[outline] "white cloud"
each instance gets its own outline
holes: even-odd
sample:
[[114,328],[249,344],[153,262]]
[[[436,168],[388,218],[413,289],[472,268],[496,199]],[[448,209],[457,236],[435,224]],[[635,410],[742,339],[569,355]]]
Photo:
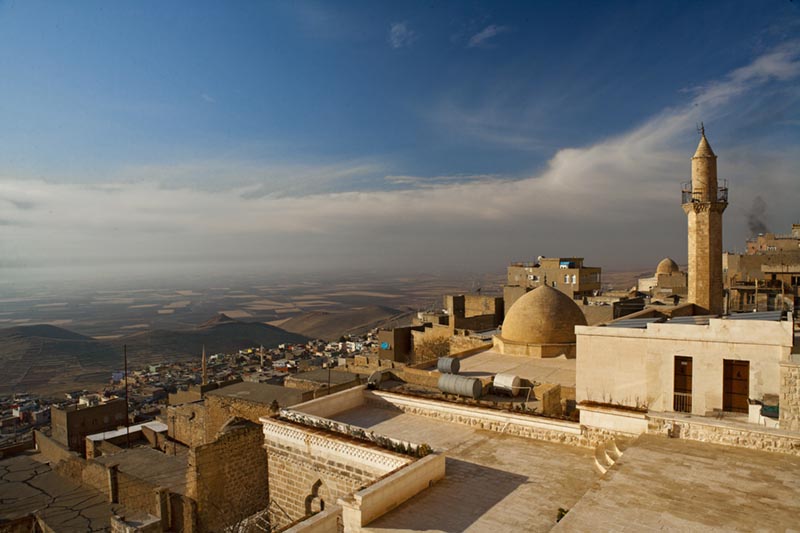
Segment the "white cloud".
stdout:
[[407,22],[395,22],[390,25],[388,37],[388,42],[392,48],[397,49],[410,46],[417,38],[417,33],[410,29]]
[[216,103],[216,99],[214,98],[210,95],[206,93],[203,93],[202,92],[201,97],[205,102],[210,103]]
[[[741,247],[746,234],[745,213],[754,194],[760,193],[771,206],[771,220],[781,228],[789,225],[800,199],[795,177],[800,160],[798,151],[754,151],[744,139],[721,144],[714,135],[714,123],[722,118],[747,122],[757,110],[739,104],[755,90],[774,80],[793,83],[800,73],[797,47],[772,52],[700,89],[681,107],[666,109],[630,131],[586,147],[564,148],[555,153],[544,170],[517,181],[494,175],[425,177],[382,173],[398,190],[342,190],[341,183],[382,172],[384,165],[363,161],[316,167],[296,165],[262,168],[263,179],[249,179],[259,166],[242,165],[224,173],[224,164],[202,162],[182,167],[128,169],[130,180],[99,186],[51,183],[38,180],[0,179],[0,257],[31,264],[60,264],[77,261],[104,262],[111,258],[157,258],[163,262],[217,259],[235,269],[238,261],[256,260],[261,268],[292,268],[346,269],[367,268],[501,270],[508,260],[547,255],[580,255],[603,267],[645,266],[665,256],[685,257],[685,218],[680,206],[680,183],[688,178],[691,154],[697,141],[694,126],[699,117],[705,119],[711,143],[718,155],[721,177],[731,180],[731,206],[726,214],[726,244]],[[219,188],[198,190],[189,178],[202,172],[227,176]],[[278,192],[263,189],[277,175],[283,183]],[[293,178],[300,184],[291,190]]]
[[491,24],[479,32],[473,35],[469,40],[467,46],[470,48],[483,46],[487,46],[489,40],[498,35],[506,32],[510,30],[510,28],[506,26],[502,26],[494,24]]

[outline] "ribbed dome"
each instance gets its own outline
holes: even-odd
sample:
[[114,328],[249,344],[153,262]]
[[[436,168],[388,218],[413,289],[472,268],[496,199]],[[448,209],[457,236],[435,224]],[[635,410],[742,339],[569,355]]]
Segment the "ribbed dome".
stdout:
[[587,325],[586,320],[580,308],[569,296],[549,286],[540,286],[519,298],[512,306],[503,323],[501,336],[505,340],[517,343],[530,344],[557,344],[576,343],[576,337],[573,328],[577,325]]
[[656,270],[656,274],[670,274],[675,273],[680,271],[679,267],[675,261],[670,258],[664,258],[658,265]]
[[701,138],[696,151],[693,157],[695,158],[700,157],[716,157],[707,140],[704,134]]

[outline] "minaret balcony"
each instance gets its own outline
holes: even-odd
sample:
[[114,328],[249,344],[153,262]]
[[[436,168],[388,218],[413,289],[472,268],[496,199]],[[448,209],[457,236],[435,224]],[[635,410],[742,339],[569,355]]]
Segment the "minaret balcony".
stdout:
[[[705,190],[700,188],[693,189],[691,182],[686,182],[682,184],[681,194],[682,198],[682,204],[702,202],[708,202],[709,200]],[[728,203],[728,183],[726,179],[721,186],[717,187],[715,203]]]

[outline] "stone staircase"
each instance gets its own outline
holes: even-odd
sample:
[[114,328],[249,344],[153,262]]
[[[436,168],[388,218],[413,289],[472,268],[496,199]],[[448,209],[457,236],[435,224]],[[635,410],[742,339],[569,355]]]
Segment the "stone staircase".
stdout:
[[623,449],[626,447],[623,443],[619,445],[615,439],[611,439],[600,444],[595,448],[595,469],[603,476],[616,462],[623,454],[623,450],[620,449],[620,445],[622,445]]

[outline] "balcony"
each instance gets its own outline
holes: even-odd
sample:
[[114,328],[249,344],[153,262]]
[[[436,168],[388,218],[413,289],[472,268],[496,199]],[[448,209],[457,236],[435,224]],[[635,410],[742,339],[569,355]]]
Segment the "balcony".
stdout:
[[674,392],[673,411],[678,412],[691,413],[692,409],[692,394],[690,393]]
[[[704,189],[695,189],[693,190],[691,182],[683,182],[681,191],[682,199],[682,204],[709,201],[705,199],[706,194]],[[718,186],[717,190],[716,199],[717,203],[728,203],[728,184],[727,180],[723,180],[722,185]]]

